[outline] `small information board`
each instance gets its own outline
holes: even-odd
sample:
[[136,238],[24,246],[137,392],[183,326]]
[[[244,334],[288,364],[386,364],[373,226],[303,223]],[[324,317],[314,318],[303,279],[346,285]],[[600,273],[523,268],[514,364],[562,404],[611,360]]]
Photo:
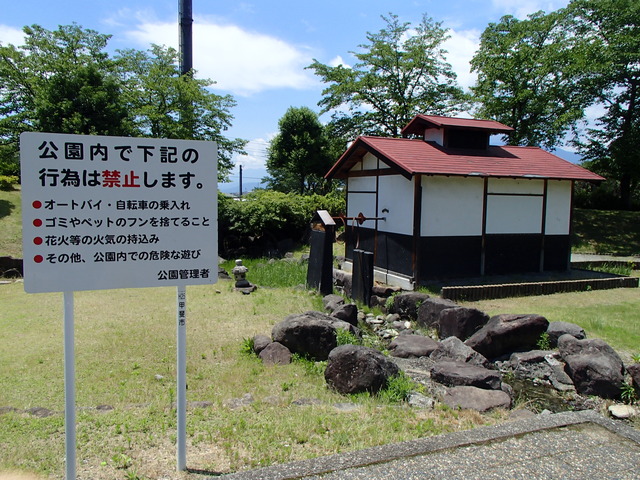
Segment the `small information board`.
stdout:
[[21,135],[21,169],[25,290],[30,293],[141,287],[211,284],[217,281],[218,256],[217,247],[217,147],[215,142],[200,141],[76,135],[28,132]]

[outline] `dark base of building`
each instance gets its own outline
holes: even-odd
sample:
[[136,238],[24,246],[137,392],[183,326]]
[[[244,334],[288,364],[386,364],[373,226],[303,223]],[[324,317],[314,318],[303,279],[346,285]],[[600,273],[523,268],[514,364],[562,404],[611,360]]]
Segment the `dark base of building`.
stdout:
[[[415,241],[417,247],[414,254],[414,240],[412,236],[381,232],[365,228],[348,228],[346,234],[346,258],[353,259],[353,248],[374,252],[375,267],[411,277],[419,284],[436,279],[466,277],[547,271],[563,271],[570,269],[570,235],[518,234],[489,234],[482,236],[421,237]],[[414,264],[418,269],[414,273]]]

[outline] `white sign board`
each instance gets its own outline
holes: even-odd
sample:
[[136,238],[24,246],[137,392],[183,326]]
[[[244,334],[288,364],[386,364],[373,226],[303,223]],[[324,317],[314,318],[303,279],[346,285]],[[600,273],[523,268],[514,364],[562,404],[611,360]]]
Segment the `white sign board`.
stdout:
[[41,133],[21,134],[21,169],[25,290],[30,293],[159,286],[180,286],[215,283],[217,279],[217,149],[215,142]]

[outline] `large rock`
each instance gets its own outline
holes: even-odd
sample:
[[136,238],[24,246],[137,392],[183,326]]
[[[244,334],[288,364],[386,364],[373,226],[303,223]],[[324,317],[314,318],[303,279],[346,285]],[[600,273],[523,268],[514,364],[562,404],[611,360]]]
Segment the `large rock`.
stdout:
[[255,335],[253,338],[253,349],[256,354],[258,354],[263,350],[271,343],[272,343],[272,339],[269,337],[265,335]]
[[428,356],[437,348],[438,343],[430,338],[423,335],[411,334],[404,335],[400,335],[393,340],[389,345],[390,356],[402,358],[415,358]]
[[331,313],[331,317],[333,317],[346,322],[356,327],[358,326],[358,309],[356,304],[351,303],[349,304],[344,304],[339,306]]
[[267,365],[285,365],[291,363],[291,359],[292,355],[289,349],[285,346],[278,342],[272,342],[265,347],[259,354],[259,358]]
[[483,367],[487,367],[490,362],[482,355],[463,343],[459,338],[453,336],[445,339],[438,343],[438,347],[431,353],[430,357],[432,360],[437,362],[446,360],[467,363]]
[[506,392],[499,390],[488,390],[470,386],[459,386],[448,389],[442,400],[445,404],[454,409],[471,409],[481,412],[485,412],[495,408],[503,408],[508,409],[511,405],[511,398]]
[[385,387],[389,379],[399,373],[399,367],[378,351],[367,347],[352,345],[343,345],[332,350],[329,356],[325,374],[326,383],[341,394],[350,394],[368,391],[374,393]]
[[345,301],[343,297],[339,295],[335,294],[330,294],[323,297],[322,301],[324,306],[327,311],[332,312],[337,308],[345,303]]
[[307,355],[317,361],[322,361],[327,359],[330,351],[337,346],[336,331],[332,321],[339,321],[318,312],[309,312],[299,315],[290,316],[281,322],[275,325],[272,330],[272,338],[274,342],[278,342],[287,347],[292,353],[296,353],[302,355]]
[[440,339],[444,339],[451,336],[454,336],[464,341],[489,322],[489,315],[476,309],[463,307],[446,308],[440,312],[437,323],[438,330]]
[[635,388],[636,390],[640,392],[640,363],[635,363],[627,368],[627,370],[630,375],[632,380],[632,384]]
[[566,363],[566,369],[574,384],[578,393],[585,395],[594,395],[605,398],[619,398],[624,381],[624,365],[617,353],[601,339],[589,339],[579,340],[570,335],[566,334],[558,338],[558,347],[560,355]]
[[486,325],[466,340],[465,344],[477,351],[489,359],[494,359],[518,351],[523,351],[535,349],[541,334],[547,331],[549,323],[547,319],[539,315],[531,314],[520,315],[514,314],[503,314],[492,317]]
[[500,375],[497,371],[488,369],[470,364],[452,361],[436,363],[430,370],[432,380],[447,386],[471,386],[485,389],[498,390],[501,388],[502,380]]
[[419,305],[417,313],[417,321],[418,325],[428,328],[433,327],[437,327],[440,314],[444,310],[458,307],[458,305],[453,301],[437,297],[430,297],[426,299]]
[[430,297],[426,294],[418,292],[405,292],[400,294],[393,296],[393,302],[389,310],[389,313],[397,313],[403,318],[413,320],[417,319],[419,306]]
[[563,334],[569,334],[578,339],[586,339],[586,334],[583,328],[575,324],[568,322],[557,321],[555,322],[550,322],[547,331],[549,338],[549,343],[551,348],[556,348],[558,340]]

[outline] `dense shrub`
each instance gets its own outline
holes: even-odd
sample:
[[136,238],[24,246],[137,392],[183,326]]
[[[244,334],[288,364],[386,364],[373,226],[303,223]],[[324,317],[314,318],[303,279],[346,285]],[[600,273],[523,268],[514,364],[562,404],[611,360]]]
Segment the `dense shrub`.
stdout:
[[5,191],[9,191],[13,190],[19,179],[18,176],[10,175],[0,175],[0,190]]
[[317,210],[326,210],[336,216],[345,210],[344,197],[339,193],[333,193],[326,196],[316,195],[302,195],[265,190],[256,190],[237,200],[222,194],[218,195],[219,241],[221,253],[226,256],[239,251],[258,256],[269,255],[271,251],[277,250],[278,243],[287,240],[297,243],[303,242],[308,231],[311,219]]

